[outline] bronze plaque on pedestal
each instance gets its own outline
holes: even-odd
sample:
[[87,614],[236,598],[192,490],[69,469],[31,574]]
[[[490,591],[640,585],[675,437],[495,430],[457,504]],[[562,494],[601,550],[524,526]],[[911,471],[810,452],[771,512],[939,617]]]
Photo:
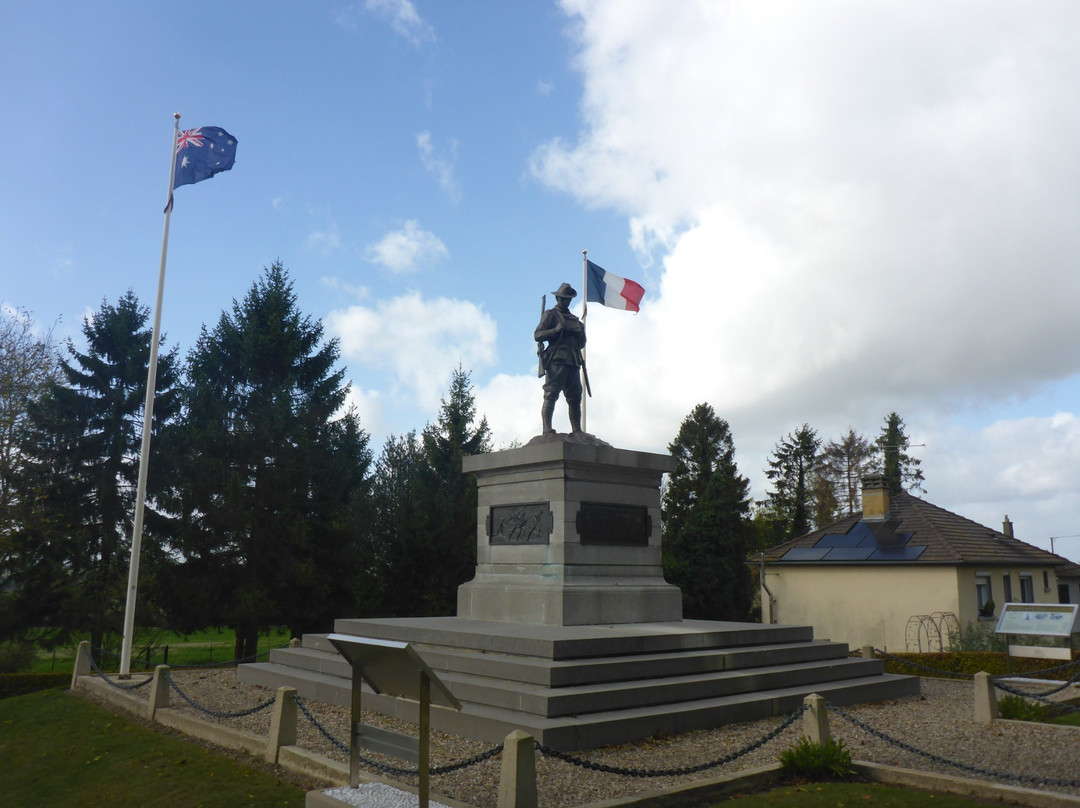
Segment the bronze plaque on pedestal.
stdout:
[[582,502],[576,518],[576,527],[582,545],[625,546],[648,546],[651,529],[651,521],[647,507],[639,506]]

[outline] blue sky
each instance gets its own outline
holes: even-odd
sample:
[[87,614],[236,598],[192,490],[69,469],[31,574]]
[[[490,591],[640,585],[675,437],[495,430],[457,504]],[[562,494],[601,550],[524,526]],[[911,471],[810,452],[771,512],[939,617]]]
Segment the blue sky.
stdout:
[[766,457],[778,439],[807,421],[829,440],[853,428],[874,436],[889,410],[901,412],[922,460],[928,500],[996,528],[1007,513],[1022,539],[1080,557],[1080,473],[1078,255],[1080,8],[1070,2],[775,2],[670,3],[663,0],[573,0],[523,3],[378,0],[352,2],[117,3],[9,3],[0,24],[0,99],[7,124],[0,132],[0,300],[77,339],[83,316],[131,289],[149,306],[155,294],[174,111],[182,112],[181,128],[222,125],[239,140],[234,170],[176,192],[163,320],[169,343],[186,351],[276,258],[290,270],[301,308],[340,340],[356,404],[375,443],[433,420],[454,366],[472,370],[479,404],[501,445],[538,433],[540,394],[532,335],[543,295],[565,280],[580,287],[581,254],[647,288],[641,314],[590,307],[588,429],[616,446],[662,452],[693,405],[706,400],[732,425],[740,468],[762,498]]

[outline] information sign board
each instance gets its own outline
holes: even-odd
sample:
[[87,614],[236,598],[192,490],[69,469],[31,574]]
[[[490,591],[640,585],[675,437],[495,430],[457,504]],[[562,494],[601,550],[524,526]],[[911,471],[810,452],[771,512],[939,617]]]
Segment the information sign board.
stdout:
[[1006,603],[1003,608],[995,632],[999,634],[1067,638],[1079,632],[1080,604],[1010,603]]

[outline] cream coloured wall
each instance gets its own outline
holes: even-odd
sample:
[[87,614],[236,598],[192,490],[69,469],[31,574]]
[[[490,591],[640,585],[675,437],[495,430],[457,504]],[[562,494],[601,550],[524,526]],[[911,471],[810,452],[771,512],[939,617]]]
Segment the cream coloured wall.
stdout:
[[977,574],[989,573],[997,617],[1004,602],[1004,574],[1010,574],[1014,601],[1021,601],[1020,574],[1032,575],[1035,603],[1057,603],[1057,581],[1053,570],[1049,571],[1049,592],[1043,584],[1043,567],[985,568],[923,565],[855,566],[800,566],[766,565],[766,583],[776,602],[770,616],[768,595],[762,590],[763,621],[813,626],[816,638],[844,642],[855,649],[867,644],[896,652],[906,651],[908,618],[940,612],[954,612],[961,626],[979,622],[975,584]]
[[[908,619],[914,615],[928,615],[934,612],[959,612],[957,569],[949,566],[796,566],[766,565],[766,584],[774,596],[773,622],[800,625],[813,625],[815,638],[844,642],[854,649],[866,644],[895,652],[904,652]],[[770,622],[767,593],[762,591],[763,621]]]

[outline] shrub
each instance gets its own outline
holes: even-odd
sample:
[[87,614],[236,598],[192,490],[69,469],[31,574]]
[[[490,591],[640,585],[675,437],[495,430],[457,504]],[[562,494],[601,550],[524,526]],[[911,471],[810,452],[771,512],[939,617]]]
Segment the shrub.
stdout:
[[850,779],[855,773],[850,752],[842,740],[831,739],[825,744],[815,743],[803,736],[797,744],[781,752],[779,759],[783,773],[790,778],[799,778],[812,781]]
[[0,673],[16,673],[30,668],[36,656],[33,646],[28,643],[10,640],[0,643]]
[[0,699],[44,690],[66,688],[70,685],[71,673],[6,673],[0,675]]
[[1009,694],[998,700],[997,704],[999,716],[1004,719],[1043,722],[1048,718],[1048,708],[1041,704],[1028,702],[1023,696]]

